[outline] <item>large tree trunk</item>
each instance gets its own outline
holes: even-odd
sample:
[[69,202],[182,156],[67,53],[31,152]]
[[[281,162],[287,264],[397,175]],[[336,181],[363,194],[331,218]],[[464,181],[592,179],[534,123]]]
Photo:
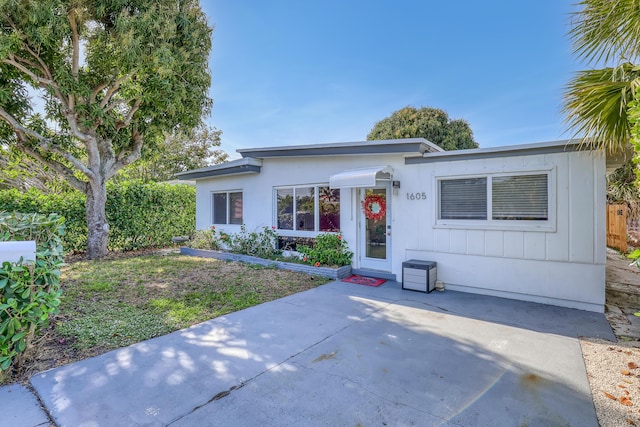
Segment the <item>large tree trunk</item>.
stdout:
[[107,253],[107,247],[109,227],[106,216],[106,202],[107,198],[106,185],[106,181],[100,180],[100,182],[91,182],[87,184],[86,199],[86,216],[88,229],[87,248],[86,255],[87,259],[96,259],[104,257]]

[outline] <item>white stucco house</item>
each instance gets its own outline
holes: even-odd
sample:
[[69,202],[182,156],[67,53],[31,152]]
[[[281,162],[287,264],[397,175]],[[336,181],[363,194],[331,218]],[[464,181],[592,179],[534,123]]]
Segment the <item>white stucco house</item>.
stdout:
[[437,146],[421,138],[412,139],[274,147],[238,150],[242,159],[179,174],[177,178],[196,181],[196,228],[205,229],[212,225],[227,232],[237,232],[243,223],[251,230],[274,225],[283,243],[295,243],[297,238],[313,238],[320,233],[341,231],[354,253],[353,268],[356,274],[402,280],[402,262],[411,259],[437,262],[437,279],[445,283],[446,289],[491,295],[601,312],[605,309],[606,159],[603,153],[578,150],[578,141],[564,141],[444,152]]

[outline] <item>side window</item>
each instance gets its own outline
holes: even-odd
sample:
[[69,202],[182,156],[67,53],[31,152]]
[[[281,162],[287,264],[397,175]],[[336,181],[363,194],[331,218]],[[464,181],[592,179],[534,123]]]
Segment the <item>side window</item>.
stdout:
[[215,224],[243,224],[243,197],[242,192],[217,192],[212,194],[212,222]]
[[489,174],[485,176],[462,178],[443,178],[438,180],[439,203],[438,208],[438,220],[483,221],[487,224],[498,225],[510,221],[512,226],[519,222],[520,226],[526,222],[550,220],[550,205],[549,188],[550,172],[542,173],[516,174]]

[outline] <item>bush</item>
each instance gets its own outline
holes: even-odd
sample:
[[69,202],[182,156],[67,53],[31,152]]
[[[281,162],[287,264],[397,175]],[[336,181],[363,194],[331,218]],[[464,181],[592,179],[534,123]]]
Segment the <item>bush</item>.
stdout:
[[230,241],[229,250],[236,253],[248,255],[269,259],[279,255],[280,251],[276,249],[277,241],[277,235],[274,228],[264,227],[261,232],[247,232],[245,225],[241,225],[241,233],[233,234],[230,239],[222,236],[223,241]]
[[36,333],[48,324],[49,315],[57,313],[61,294],[59,285],[60,268],[63,264],[63,249],[61,237],[64,233],[64,219],[58,215],[16,214],[0,213],[0,241],[36,240],[36,262],[17,263],[3,262],[0,271],[0,370],[5,371],[13,365],[22,361],[20,357],[29,346]]
[[[195,188],[188,186],[151,183],[146,185],[134,180],[120,183],[108,183],[107,188],[108,194],[106,208],[106,213],[110,228],[108,247],[111,250],[129,250],[172,245],[171,237],[181,235],[191,235],[195,227]],[[86,250],[87,232],[85,209],[85,196],[77,191],[71,190],[57,194],[44,194],[34,189],[24,193],[14,190],[0,191],[0,211],[38,213],[47,215],[53,213],[63,216],[65,220],[66,232],[63,238],[63,244],[66,251],[82,251]]]
[[331,266],[338,266],[351,265],[353,256],[353,252],[349,250],[347,242],[343,238],[341,234],[326,233],[320,235],[316,238],[316,242],[314,246],[298,245],[297,250],[302,256],[303,261],[309,264],[318,266],[322,265]]
[[267,259],[274,259],[283,253],[276,247],[278,238],[274,228],[263,227],[262,231],[247,232],[246,226],[242,224],[240,233],[230,234],[223,231],[218,232],[213,225],[208,230],[197,230],[190,241],[189,246],[196,249],[205,249],[218,250],[222,248],[234,253],[254,256]]
[[197,249],[219,250],[221,245],[219,235],[216,233],[214,225],[210,227],[212,228],[205,230],[197,230],[194,234],[189,243],[190,247]]

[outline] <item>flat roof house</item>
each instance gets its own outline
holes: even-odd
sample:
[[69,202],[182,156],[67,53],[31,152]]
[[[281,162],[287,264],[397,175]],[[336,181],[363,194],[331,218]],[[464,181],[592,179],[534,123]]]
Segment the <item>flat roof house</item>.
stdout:
[[321,233],[341,231],[354,253],[353,267],[356,273],[401,280],[403,261],[413,259],[437,262],[437,277],[451,290],[479,293],[601,312],[605,309],[606,159],[604,153],[578,150],[578,141],[565,141],[445,152],[425,139],[410,139],[275,147],[238,150],[242,159],[179,174],[178,178],[196,181],[196,228],[203,229],[212,226],[234,234],[243,223],[251,230],[274,225],[282,239],[311,238]]

